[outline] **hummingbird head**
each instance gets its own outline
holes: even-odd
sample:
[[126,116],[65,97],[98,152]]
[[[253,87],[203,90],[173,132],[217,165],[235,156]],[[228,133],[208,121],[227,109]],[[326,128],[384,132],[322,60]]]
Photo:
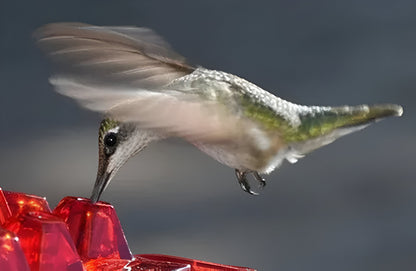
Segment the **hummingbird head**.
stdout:
[[119,122],[110,118],[104,118],[100,124],[98,141],[99,153],[99,160],[96,180],[91,197],[91,201],[94,203],[98,201],[101,195],[117,172],[126,161],[137,153],[147,145],[147,142],[145,133],[141,133],[133,124]]

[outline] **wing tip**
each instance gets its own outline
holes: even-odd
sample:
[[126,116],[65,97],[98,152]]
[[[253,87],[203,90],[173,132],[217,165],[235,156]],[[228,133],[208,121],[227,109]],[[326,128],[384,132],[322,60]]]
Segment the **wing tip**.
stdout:
[[38,41],[44,38],[55,34],[59,31],[60,32],[63,30],[61,29],[78,27],[83,27],[92,26],[90,25],[85,23],[77,22],[52,22],[54,23],[49,23],[41,26],[36,29],[35,30],[32,35],[33,38]]

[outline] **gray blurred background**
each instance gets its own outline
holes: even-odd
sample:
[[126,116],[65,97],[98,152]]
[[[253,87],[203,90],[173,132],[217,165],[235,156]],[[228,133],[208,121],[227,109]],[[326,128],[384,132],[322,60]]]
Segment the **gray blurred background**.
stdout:
[[303,104],[334,105],[389,102],[402,104],[405,110],[402,118],[388,119],[314,152],[294,165],[285,164],[267,178],[269,183],[261,196],[254,197],[242,192],[232,171],[180,140],[171,140],[152,145],[136,158],[129,161],[112,182],[102,198],[115,206],[133,253],[162,253],[228,264],[247,266],[263,270],[416,270],[416,171],[415,167],[416,139],[416,2],[411,0],[387,1],[374,0],[324,1],[64,1],[1,1],[0,5],[0,166],[1,188],[46,196],[52,208],[66,195],[89,197],[94,182],[97,163],[97,130],[100,116],[82,109],[70,100],[55,93],[47,81],[52,68],[31,38],[32,31],[43,24],[62,21],[78,21],[99,25],[133,25],[150,27],[158,32],[192,63],[236,74],[288,100]]

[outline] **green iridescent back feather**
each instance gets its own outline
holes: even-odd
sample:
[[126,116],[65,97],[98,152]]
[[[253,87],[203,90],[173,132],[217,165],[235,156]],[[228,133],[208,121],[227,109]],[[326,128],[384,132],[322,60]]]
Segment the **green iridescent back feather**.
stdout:
[[368,106],[367,105],[336,107],[331,108],[327,107],[321,110],[312,110],[299,113],[300,125],[293,125],[281,116],[278,115],[273,109],[255,101],[248,96],[242,95],[241,100],[241,104],[244,108],[243,113],[246,117],[250,118],[262,124],[266,130],[275,131],[279,132],[282,139],[287,143],[298,142],[319,137],[330,133],[336,129],[341,128],[363,125],[382,118],[390,116],[400,116],[402,113],[402,107],[392,104]]

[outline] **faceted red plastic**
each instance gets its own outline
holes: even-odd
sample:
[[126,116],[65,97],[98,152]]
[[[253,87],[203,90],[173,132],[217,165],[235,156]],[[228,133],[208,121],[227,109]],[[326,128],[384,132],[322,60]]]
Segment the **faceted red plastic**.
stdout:
[[164,255],[158,254],[143,254],[139,255],[135,255],[135,258],[141,258],[158,261],[175,263],[188,264],[191,266],[191,271],[256,271],[254,269],[243,267],[234,266],[218,264],[202,261],[173,256]]
[[62,270],[65,271],[82,271],[83,267],[72,240],[65,224],[60,218],[49,213],[41,212],[32,212],[11,217],[4,225],[4,228],[13,232],[19,237],[20,243],[31,270],[32,271]]
[[0,187],[0,225],[4,224],[5,221],[11,216],[11,212],[9,207],[8,206],[3,190]]
[[25,213],[32,212],[45,212],[50,213],[51,211],[47,202],[46,198],[33,195],[15,192],[7,191],[3,191],[7,204],[12,216]]
[[149,270],[166,271],[191,271],[193,270],[190,264],[185,263],[171,262],[167,261],[153,260],[137,256],[134,260],[129,263],[126,267],[130,268],[130,270],[135,271]]
[[0,271],[47,271],[52,270],[75,271],[170,271],[255,271],[255,269],[217,264],[167,255],[151,254],[144,254],[133,257],[129,249],[119,221],[114,209],[110,204],[103,202],[92,204],[89,199],[70,197],[63,198],[51,215],[49,206],[45,198],[27,194],[5,191],[0,189],[0,224],[4,228],[0,228]]
[[14,233],[4,229],[0,228],[0,270],[15,271],[30,271],[29,266],[27,262],[24,254],[20,246],[18,238],[14,234]]
[[103,258],[95,260],[91,260],[84,265],[88,271],[123,271],[127,270],[134,271],[192,271],[191,266],[188,264],[150,260],[142,257],[138,257],[131,261],[122,259],[109,259]]
[[124,259],[98,258],[100,259],[93,259],[83,264],[86,270],[87,271],[125,271],[126,269],[125,270],[126,265],[130,263],[130,260]]
[[77,248],[79,255],[83,261],[100,258],[132,259],[132,255],[130,251],[119,221],[113,206],[104,202],[99,202],[93,205],[89,199],[72,197],[65,197],[52,212],[62,218],[66,223]]

